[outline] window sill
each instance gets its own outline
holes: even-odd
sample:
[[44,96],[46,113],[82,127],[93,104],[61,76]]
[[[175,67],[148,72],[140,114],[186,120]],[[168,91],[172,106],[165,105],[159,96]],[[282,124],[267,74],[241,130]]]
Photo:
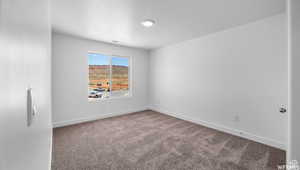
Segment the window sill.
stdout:
[[132,95],[127,95],[129,96],[119,96],[107,98],[88,98],[88,102],[91,103],[97,102],[95,103],[100,102],[101,102],[113,100],[125,99],[129,99],[132,98]]

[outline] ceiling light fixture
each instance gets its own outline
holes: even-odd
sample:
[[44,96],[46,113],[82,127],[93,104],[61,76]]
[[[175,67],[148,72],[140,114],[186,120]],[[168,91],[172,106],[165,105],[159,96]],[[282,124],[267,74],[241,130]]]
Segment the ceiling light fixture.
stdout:
[[155,23],[155,21],[153,20],[148,19],[141,22],[141,24],[145,27],[152,27]]

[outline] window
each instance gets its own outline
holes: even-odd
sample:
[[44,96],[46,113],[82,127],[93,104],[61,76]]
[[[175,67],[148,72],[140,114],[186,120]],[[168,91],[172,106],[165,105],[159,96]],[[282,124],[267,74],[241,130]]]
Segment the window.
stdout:
[[103,99],[107,98],[116,97],[129,96],[130,92],[129,83],[129,58],[127,57],[112,56],[104,55],[96,53],[88,53],[89,75],[89,92],[88,99]]

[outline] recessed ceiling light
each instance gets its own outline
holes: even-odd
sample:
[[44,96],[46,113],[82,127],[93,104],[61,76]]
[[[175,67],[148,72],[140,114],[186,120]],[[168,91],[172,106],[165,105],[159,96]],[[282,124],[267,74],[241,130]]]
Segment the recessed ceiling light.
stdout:
[[155,21],[153,20],[148,19],[141,22],[141,24],[145,27],[152,27],[155,23]]

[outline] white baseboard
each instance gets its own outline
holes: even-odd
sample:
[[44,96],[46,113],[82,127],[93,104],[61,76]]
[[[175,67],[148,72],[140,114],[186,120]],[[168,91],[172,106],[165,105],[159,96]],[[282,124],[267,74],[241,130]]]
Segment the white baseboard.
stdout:
[[91,121],[101,119],[112,117],[128,114],[141,111],[148,110],[147,107],[143,108],[134,110],[119,112],[111,113],[100,115],[96,115],[88,117],[81,118],[77,119],[70,120],[58,122],[53,122],[53,128],[62,127],[77,124]]
[[267,145],[284,150],[286,150],[286,145],[282,143],[275,141],[274,140],[259,136],[243,131],[236,129],[234,129],[220,125],[219,125],[209,122],[201,120],[186,116],[182,114],[177,113],[166,110],[152,106],[150,106],[146,107],[150,110],[151,110],[165,114],[184,120],[197,124],[198,124],[214,129],[231,134],[237,136],[245,138],[251,140]]
[[95,120],[118,116],[132,113],[147,110],[151,110],[165,114],[184,120],[198,124],[211,128],[231,134],[237,136],[241,137],[261,143],[274,147],[284,150],[286,150],[286,145],[282,143],[263,137],[255,135],[254,134],[243,131],[236,129],[234,129],[220,125],[219,125],[209,122],[197,119],[191,117],[185,116],[182,114],[176,113],[152,106],[149,106],[144,108],[133,110],[122,112],[118,112],[101,115],[97,115],[78,119],[68,120],[69,121],[54,122],[53,125],[54,128],[66,126],[75,124],[82,123]]

